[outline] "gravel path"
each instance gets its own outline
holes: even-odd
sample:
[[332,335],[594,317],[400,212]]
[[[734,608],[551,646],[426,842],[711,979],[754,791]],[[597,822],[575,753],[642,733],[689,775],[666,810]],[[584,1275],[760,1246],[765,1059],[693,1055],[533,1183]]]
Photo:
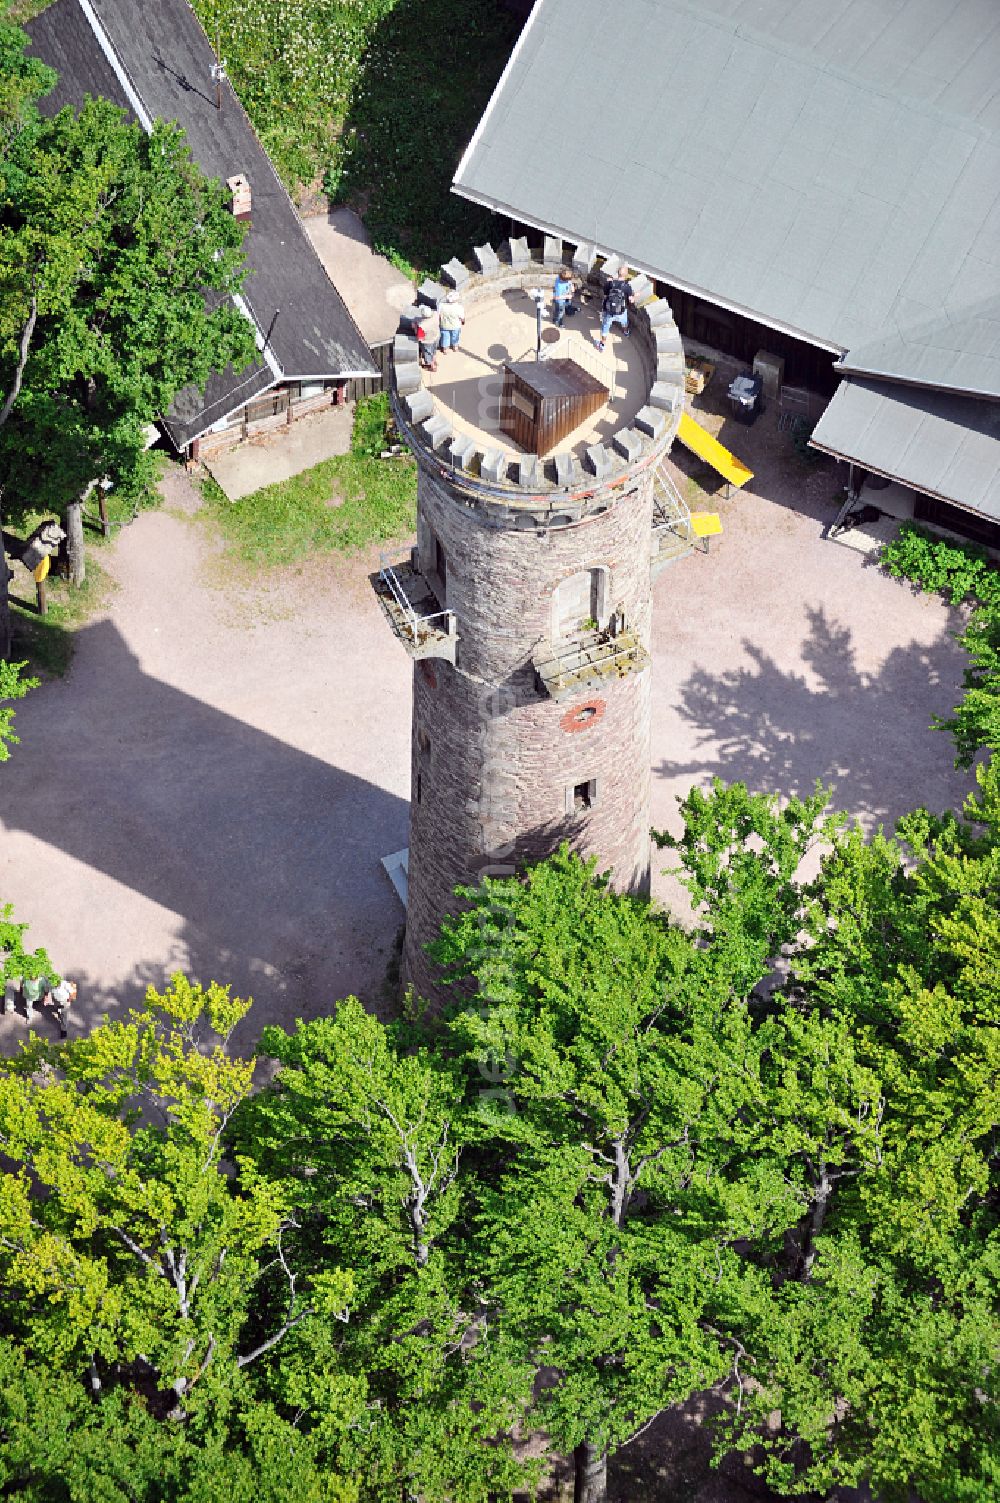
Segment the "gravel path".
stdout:
[[[80,632],[70,674],[33,692],[16,714],[22,743],[3,771],[1,889],[60,968],[79,982],[78,1030],[182,968],[201,980],[222,979],[260,1004],[243,1026],[245,1044],[263,1023],[316,1014],[350,991],[377,1003],[402,910],[379,864],[380,856],[407,843],[410,664],[389,634],[366,579],[366,561],[324,561],[264,584],[228,577],[207,527],[192,517],[198,501],[184,473],[170,472],[164,510],[144,514],[120,536],[109,565],[118,586],[104,613]],[[0,1018],[4,1043],[23,1036],[23,1017]]]
[[[254,995],[258,1004],[243,1030],[244,1047],[264,1023],[317,1015],[349,991],[386,1006],[385,974],[402,913],[378,860],[407,843],[411,664],[386,627],[366,579],[373,558],[324,559],[256,581],[228,571],[183,471],[168,474],[164,509],[141,515],[104,558],[117,583],[103,613],[80,633],[70,674],[35,691],[16,711],[22,743],[0,774],[3,826],[0,890],[81,991],[75,1030],[135,999],[178,967]],[[809,792],[817,778],[835,783],[837,801],[872,827],[923,801],[936,808],[959,802],[970,781],[952,769],[950,740],[928,729],[931,716],[954,704],[964,657],[950,637],[958,618],[935,599],[915,596],[851,551],[821,540],[821,524],[832,512],[833,471],[806,472],[772,424],[739,433],[740,451],[757,472],[751,491],[717,503],[726,529],[708,556],[696,555],[663,571],[655,588],[654,823],[677,829],[676,796],[716,775],[777,791]],[[0,1048],[25,1035],[22,1016],[0,1017]],[[654,891],[669,900],[676,887],[658,874]]]

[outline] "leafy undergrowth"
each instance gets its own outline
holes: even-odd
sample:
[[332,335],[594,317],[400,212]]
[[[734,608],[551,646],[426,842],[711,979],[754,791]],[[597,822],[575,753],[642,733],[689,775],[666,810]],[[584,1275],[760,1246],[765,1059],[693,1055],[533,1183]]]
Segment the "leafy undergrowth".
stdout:
[[399,0],[373,33],[350,109],[323,182],[332,198],[351,202],[361,209],[375,248],[392,259],[430,270],[454,255],[468,257],[473,243],[497,242],[509,232],[509,222],[451,193],[452,177],[516,42],[518,24],[496,4],[484,5],[481,0]]
[[935,717],[934,726],[950,733],[955,743],[957,767],[969,768],[981,750],[1000,751],[1000,572],[991,556],[976,545],[942,537],[913,523],[903,522],[898,537],[883,548],[880,563],[894,577],[907,579],[922,591],[942,594],[954,607],[969,601],[974,607],[963,631],[955,638],[968,654],[968,663],[964,671],[962,697],[950,717]]
[[898,536],[882,549],[881,564],[892,577],[908,579],[924,592],[944,594],[954,606],[970,598],[996,611],[1000,610],[1000,571],[985,550],[974,544],[943,537],[911,522],[903,522]]
[[363,214],[377,248],[408,274],[412,267],[430,268],[477,242],[506,232],[491,214],[449,193],[453,173],[508,58],[517,35],[517,23],[499,7],[474,0],[262,0],[250,7],[242,0],[192,0],[210,40],[219,42],[232,83],[281,176],[292,190],[322,181],[333,199],[352,202]]
[[409,456],[379,459],[386,433],[388,402],[384,393],[357,403],[351,452],[330,458],[291,479],[263,488],[233,503],[212,479],[202,480],[203,497],[227,544],[228,552],[249,566],[280,566],[302,561],[318,553],[337,552],[347,553],[413,533],[416,517],[416,468]]

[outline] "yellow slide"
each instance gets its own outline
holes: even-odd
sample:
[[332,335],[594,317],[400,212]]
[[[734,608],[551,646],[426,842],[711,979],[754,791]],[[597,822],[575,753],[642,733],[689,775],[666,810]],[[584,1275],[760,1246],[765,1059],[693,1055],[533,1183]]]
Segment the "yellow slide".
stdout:
[[681,443],[713,468],[730,484],[738,488],[744,486],[754,474],[685,411],[681,417],[677,436]]

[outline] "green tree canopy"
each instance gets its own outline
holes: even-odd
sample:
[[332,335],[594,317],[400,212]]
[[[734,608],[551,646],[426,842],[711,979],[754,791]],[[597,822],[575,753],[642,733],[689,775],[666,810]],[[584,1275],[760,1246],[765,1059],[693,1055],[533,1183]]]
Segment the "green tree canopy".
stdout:
[[[253,1368],[303,1323],[345,1321],[353,1298],[352,1276],[327,1261],[311,1280],[291,1268],[285,1250],[295,1214],[281,1185],[223,1157],[226,1126],[249,1091],[255,1062],[231,1059],[225,1040],[248,1006],[214,985],[202,990],[177,975],[167,993],[150,992],[144,1009],[98,1027],[89,1037],[58,1048],[36,1042],[0,1071],[0,1146],[9,1167],[0,1188],[0,1279],[4,1292],[1,1363],[22,1375],[6,1395],[0,1454],[11,1478],[38,1478],[38,1496],[48,1497],[58,1478],[84,1499],[87,1478],[109,1475],[107,1497],[132,1497],[154,1455],[153,1421],[164,1426],[164,1475],[203,1479],[191,1496],[212,1497],[210,1457],[233,1451],[220,1475],[232,1477],[235,1494],[253,1498],[251,1458],[261,1449],[276,1452],[271,1496],[292,1500],[294,1470],[277,1486],[286,1463],[297,1456],[304,1466],[301,1497],[353,1497],[314,1476],[314,1447],[293,1432],[256,1386]],[[58,1429],[90,1393],[82,1447],[40,1445],[42,1420]],[[152,1469],[138,1496],[172,1496]]]
[[276,1381],[286,1402],[298,1405],[321,1434],[333,1423],[341,1386],[348,1382],[365,1418],[339,1445],[366,1473],[366,1498],[393,1503],[403,1494],[436,1503],[474,1503],[488,1496],[504,1499],[526,1474],[513,1460],[508,1434],[524,1409],[533,1369],[512,1359],[508,1344],[495,1334],[467,1256],[470,1200],[475,1182],[475,1152],[468,1139],[462,1075],[429,1038],[414,1039],[405,1025],[385,1026],[348,998],[332,1017],[299,1024],[292,1034],[265,1028],[261,1045],[281,1066],[273,1086],[245,1106],[237,1139],[260,1173],[293,1186],[301,1227],[289,1254],[307,1269],[323,1269],[331,1259],[353,1268],[351,1320],[329,1332],[322,1348],[314,1325],[283,1351]]
[[[480,1116],[497,1145],[479,1192],[477,1263],[498,1315],[550,1373],[535,1412],[560,1449],[576,1451],[578,1501],[604,1497],[606,1459],[664,1407],[713,1383],[729,1402],[718,1430],[720,1449],[758,1449],[770,1481],[789,1492],[867,1482],[886,1498],[973,1499],[994,1486],[998,1387],[996,1180],[1000,950],[997,771],[984,767],[964,818],[911,815],[897,843],[822,817],[823,797],[783,805],[734,785],[685,799],[683,835],[670,841],[697,906],[695,928],[685,934],[642,902],[619,895],[566,851],[520,878],[462,892],[468,908],[446,924],[435,954],[455,978],[476,978],[474,1006],[457,1008],[452,1025],[471,1083],[503,1062],[510,1114],[497,1114],[493,1092],[483,1094]],[[828,848],[817,880],[804,884],[795,873],[803,854],[821,837]]]
[[107,100],[88,100],[77,114],[66,108],[50,119],[41,119],[30,98],[46,81],[36,66],[18,59],[24,36],[0,21],[0,61],[8,71],[0,93],[0,485],[8,514],[75,505],[92,481],[106,477],[120,492],[134,496],[152,475],[144,428],[168,409],[177,391],[192,383],[202,387],[212,371],[248,365],[255,352],[253,329],[229,299],[242,280],[241,229],[229,211],[223,186],[206,179],[192,160],[179,127],[157,122],[149,136]]

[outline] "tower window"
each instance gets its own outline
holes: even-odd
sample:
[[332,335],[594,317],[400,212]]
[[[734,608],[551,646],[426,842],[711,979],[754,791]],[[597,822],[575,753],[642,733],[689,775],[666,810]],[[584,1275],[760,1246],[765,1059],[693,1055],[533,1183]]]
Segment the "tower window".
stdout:
[[444,548],[436,535],[431,533],[431,573],[436,575],[441,587],[442,605],[444,605],[447,591],[447,560]]
[[416,780],[416,803],[419,805],[422,801],[422,774],[418,772]]
[[595,777],[575,784],[566,788],[566,814],[575,814],[584,812],[593,807],[597,800],[598,788],[598,782]]
[[603,565],[580,572],[560,582],[554,593],[552,612],[552,633],[556,639],[572,636],[581,629],[603,626],[606,622],[609,572]]

